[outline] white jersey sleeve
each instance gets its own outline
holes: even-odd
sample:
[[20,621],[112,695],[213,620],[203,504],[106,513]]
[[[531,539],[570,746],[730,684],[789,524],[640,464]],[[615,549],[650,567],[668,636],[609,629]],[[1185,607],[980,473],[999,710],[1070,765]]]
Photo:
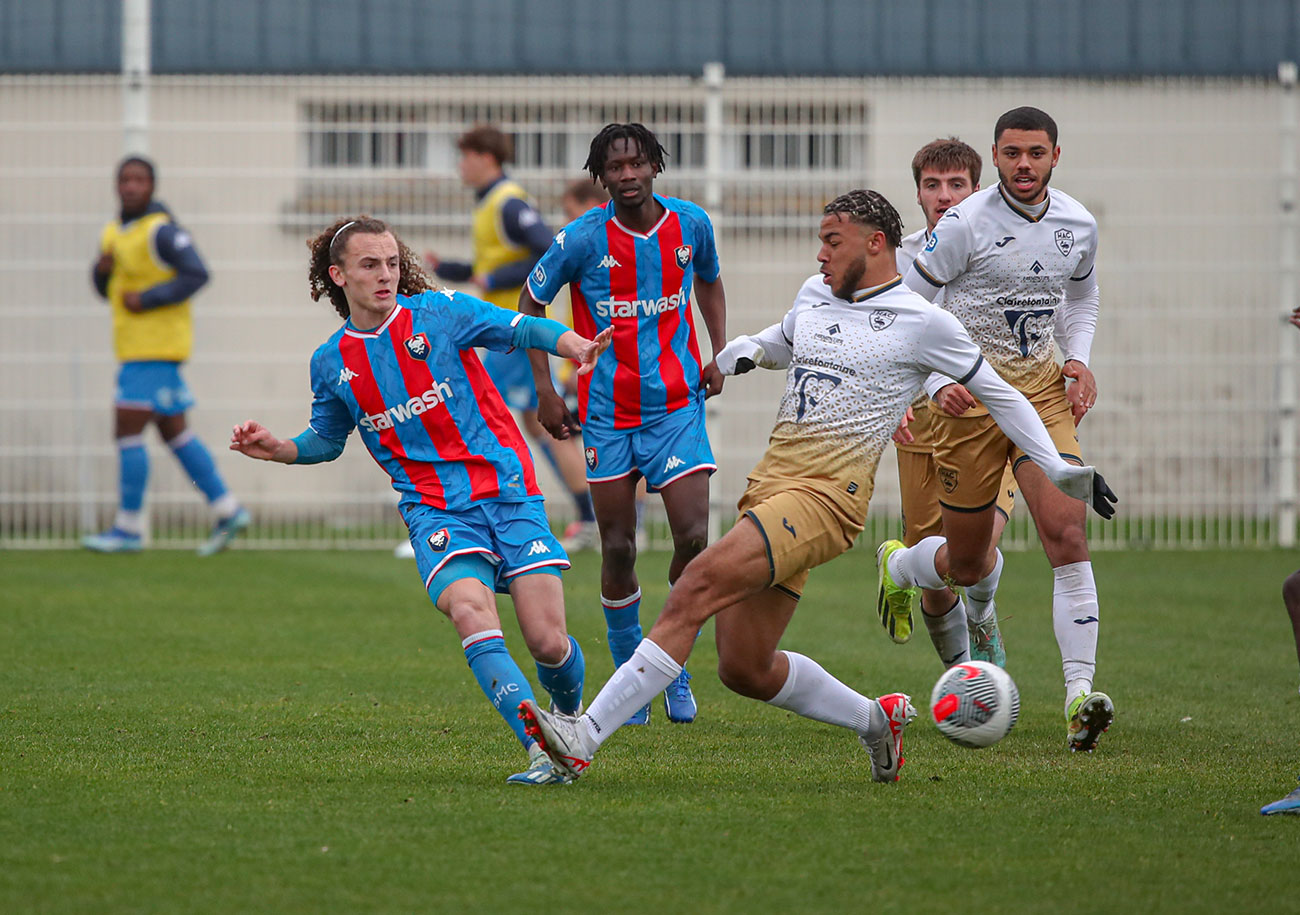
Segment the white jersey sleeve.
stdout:
[[[769,369],[786,369],[793,358],[793,321],[794,311],[793,307],[782,321],[752,335],[741,335],[729,342],[715,358],[719,370],[725,375],[733,375],[747,371],[754,366]],[[751,365],[746,366],[743,360],[747,360]]]
[[948,312],[936,307],[921,338],[918,350],[918,359],[924,371],[938,374],[945,384],[955,380],[963,384],[976,372],[983,360],[982,354],[958,319]]
[[930,234],[929,240],[918,255],[913,266],[921,278],[937,289],[966,272],[975,249],[975,241],[970,221],[964,218],[959,206],[947,211]]

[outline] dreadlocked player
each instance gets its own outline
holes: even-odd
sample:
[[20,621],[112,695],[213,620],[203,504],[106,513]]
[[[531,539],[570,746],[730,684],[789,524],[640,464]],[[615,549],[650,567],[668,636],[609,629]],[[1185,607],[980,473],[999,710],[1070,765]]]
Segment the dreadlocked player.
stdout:
[[[1113,513],[1103,479],[1092,468],[1069,465],[1058,455],[1043,424],[1029,402],[991,369],[958,320],[903,285],[894,259],[902,231],[898,213],[879,193],[858,189],[828,203],[820,228],[822,291],[804,286],[784,319],[753,336],[739,336],[718,353],[715,367],[729,375],[756,367],[787,368],[786,387],[767,452],[750,475],[736,526],[687,566],[650,633],[604,687],[583,716],[575,718],[543,712],[532,699],[521,703],[520,712],[557,768],[575,776],[585,770],[598,748],[634,710],[677,677],[701,624],[715,615],[720,677],[729,689],[801,715],[855,731],[870,755],[872,778],[885,783],[899,778],[903,729],[916,714],[906,694],[892,693],[873,700],[851,689],[807,656],[777,649],[812,568],[845,552],[862,531],[879,459],[905,410],[932,371],[958,379],[981,398],[999,424],[1063,492],[1091,501],[1103,517]],[[988,534],[982,542],[952,542],[952,554],[984,556]]]
[[[589,210],[558,233],[519,297],[519,312],[541,316],[565,284],[570,284],[574,330],[594,337],[600,330],[613,327],[613,346],[579,382],[579,407],[587,472],[600,535],[602,555],[601,593],[614,665],[625,662],[641,640],[639,583],[635,573],[636,489],[640,477],[662,496],[675,545],[668,580],[675,583],[688,563],[703,550],[707,539],[709,476],[716,468],[705,427],[703,400],[723,388],[716,366],[703,367],[689,301],[693,287],[715,354],[725,341],[725,299],[712,226],[706,212],[691,202],[653,194],[653,181],[663,171],[665,151],[652,132],[641,124],[608,124],[592,141],[586,168],[613,198],[603,207]],[[540,422],[558,439],[566,439],[580,427],[555,391],[545,353],[529,353],[538,392]],[[678,722],[694,721],[697,709],[686,672],[681,670],[664,695],[668,718]],[[651,694],[635,713],[634,723],[647,723]]]

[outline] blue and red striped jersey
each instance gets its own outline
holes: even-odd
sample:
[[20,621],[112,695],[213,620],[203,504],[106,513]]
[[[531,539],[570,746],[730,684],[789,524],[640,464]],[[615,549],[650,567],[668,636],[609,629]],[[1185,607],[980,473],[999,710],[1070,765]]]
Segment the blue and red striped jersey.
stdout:
[[349,320],[314,352],[311,362],[313,398],[310,426],[320,437],[342,443],[355,427],[375,461],[391,476],[393,488],[401,494],[401,504],[424,504],[455,511],[481,501],[525,501],[541,499],[530,452],[510,412],[479,361],[474,345],[504,351],[511,349],[514,325],[523,317],[464,294],[447,290],[396,297],[397,305],[383,325],[369,332],[356,329]]
[[603,431],[636,428],[655,421],[702,398],[702,363],[690,301],[694,276],[711,283],[721,275],[712,225],[704,210],[690,201],[655,195],[666,211],[658,224],[644,236],[625,227],[615,217],[613,202],[591,210],[559,231],[527,281],[530,294],[541,304],[549,304],[565,284],[570,284],[574,330],[591,339],[608,325],[614,328],[613,344],[598,360],[593,372],[579,379],[579,402],[581,423]]

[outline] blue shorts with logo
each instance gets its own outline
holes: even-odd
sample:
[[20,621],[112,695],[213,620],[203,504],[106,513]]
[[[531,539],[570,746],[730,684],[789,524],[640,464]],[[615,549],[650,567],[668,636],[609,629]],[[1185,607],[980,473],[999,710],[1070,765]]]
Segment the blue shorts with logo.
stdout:
[[148,410],[164,415],[177,415],[185,412],[194,406],[194,398],[180,374],[180,363],[171,361],[133,361],[121,364],[118,372],[115,405],[122,408]]
[[627,430],[606,431],[584,426],[582,431],[588,483],[607,482],[634,474],[644,475],[649,491],[656,491],[687,475],[702,470],[714,472],[717,466],[709,443],[705,421],[703,397],[651,424]]
[[538,397],[526,349],[515,349],[507,353],[490,350],[485,352],[481,362],[507,406],[514,410],[535,411],[538,407]]
[[571,566],[567,555],[551,530],[541,500],[521,502],[485,501],[461,511],[448,511],[425,505],[408,506],[403,511],[420,574],[434,603],[449,584],[462,578],[475,578],[495,592],[507,593],[510,582],[521,575],[539,573],[558,574]]

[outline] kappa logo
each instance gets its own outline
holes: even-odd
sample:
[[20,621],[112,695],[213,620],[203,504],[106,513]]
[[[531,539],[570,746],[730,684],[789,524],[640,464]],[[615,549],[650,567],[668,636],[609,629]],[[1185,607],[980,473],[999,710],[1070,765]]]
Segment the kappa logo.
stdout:
[[426,361],[430,351],[429,341],[424,333],[420,332],[409,337],[404,342],[405,347],[412,358],[422,361]]
[[801,421],[808,409],[815,408],[823,398],[842,383],[842,378],[823,372],[799,367],[794,369],[792,377],[797,398],[796,421]]
[[449,532],[445,527],[430,535],[427,541],[431,549],[436,552],[444,552],[449,544],[450,538]]
[[1045,268],[1041,264],[1038,260],[1035,260],[1029,269],[1036,275],[1041,274]]
[[540,286],[546,283],[547,278],[547,274],[543,266],[539,263],[534,270],[531,276],[532,281]]
[[565,230],[560,230],[553,239],[563,251],[564,250],[566,238],[566,234]]
[[665,465],[665,471],[670,471],[684,465],[684,461],[675,455],[671,455]]
[[533,540],[528,551],[528,556],[550,553],[550,549],[543,540]]
[[602,259],[598,265],[599,267],[608,269],[623,266],[611,255],[607,254]]
[[337,384],[340,385],[350,381],[358,376],[358,374],[345,366],[340,372]]
[[454,300],[456,293],[455,291],[447,288],[442,289],[438,290],[440,294],[444,295],[448,300]]
[[1015,240],[1015,236],[1004,236],[1000,241],[995,242],[995,247],[1002,248],[1011,242]]
[[891,326],[895,319],[896,313],[883,309],[875,309],[870,313],[869,320],[869,324],[872,330],[878,332],[883,330]]
[[690,263],[692,254],[692,245],[683,245],[675,248],[675,255],[679,267],[684,268]]
[[1055,232],[1054,239],[1058,248],[1063,256],[1068,256],[1074,243],[1074,237],[1070,229],[1061,228]]
[[590,470],[594,470],[598,467],[599,463],[597,448],[593,446],[585,447],[584,455],[587,466]]
[[942,486],[947,493],[952,493],[957,487],[959,480],[959,475],[957,470],[950,468],[941,468],[938,469],[938,475]]

